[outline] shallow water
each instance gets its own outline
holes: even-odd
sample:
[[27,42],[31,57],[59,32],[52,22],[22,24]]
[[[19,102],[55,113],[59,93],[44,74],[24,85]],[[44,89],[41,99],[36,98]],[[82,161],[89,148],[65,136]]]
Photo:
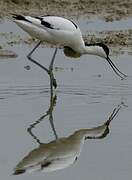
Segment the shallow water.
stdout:
[[132,25],[132,18],[128,18],[117,21],[107,22],[105,22],[97,17],[95,17],[91,19],[89,19],[85,18],[85,20],[82,16],[82,18],[79,18],[80,27],[82,27],[82,31],[85,33],[88,32],[86,33],[90,32],[95,31],[101,32],[99,31],[110,31],[115,30],[113,31],[122,30],[127,30],[132,28],[131,23]]
[[[88,178],[92,180],[97,179],[102,179],[113,180],[118,179],[122,180],[131,178],[132,162],[132,158],[131,154],[132,150],[132,140],[131,142],[132,132],[131,130],[132,126],[131,118],[132,106],[132,74],[131,69],[132,65],[131,56],[127,54],[128,53],[115,57],[111,57],[112,59],[120,69],[128,75],[127,80],[120,80],[113,72],[104,60],[94,56],[82,56],[79,60],[69,59],[63,56],[63,52],[59,49],[55,64],[55,69],[54,73],[58,83],[58,87],[56,91],[57,96],[57,100],[53,115],[55,127],[59,137],[68,136],[78,129],[96,126],[103,124],[107,119],[110,113],[119,103],[123,101],[127,107],[123,108],[118,115],[113,121],[110,126],[110,133],[105,139],[97,140],[87,140],[84,146],[81,154],[77,162],[70,167],[59,171],[49,173],[37,172],[30,174],[21,175],[18,179],[40,179],[44,178],[49,179],[75,179]],[[49,82],[47,74],[42,70],[29,62],[26,58],[26,56],[32,47],[31,46],[21,45],[15,45],[10,48],[19,54],[18,58],[12,59],[6,59],[0,60],[0,119],[1,117],[0,132],[1,151],[0,158],[0,176],[2,180],[17,179],[18,177],[12,175],[14,166],[30,151],[38,146],[35,140],[31,137],[27,131],[27,128],[46,112],[49,106],[50,97]],[[54,139],[54,136],[49,123],[48,118],[47,118],[39,124],[36,127],[33,131],[37,137],[42,142],[48,142]],[[43,64],[48,65],[53,49],[47,48],[39,48],[33,57]],[[32,66],[30,70],[26,70],[24,67],[28,65]],[[15,25],[16,31],[21,34],[22,31],[19,31]]]

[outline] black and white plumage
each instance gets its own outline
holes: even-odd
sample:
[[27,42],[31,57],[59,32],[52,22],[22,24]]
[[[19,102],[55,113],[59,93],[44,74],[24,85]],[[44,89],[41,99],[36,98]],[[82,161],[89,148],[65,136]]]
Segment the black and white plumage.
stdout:
[[[52,16],[44,16],[33,17],[29,16],[17,15],[16,14],[12,16],[15,19],[14,22],[30,35],[38,39],[42,42],[43,41],[53,44],[63,46],[64,48],[64,52],[66,56],[75,57],[79,57],[84,54],[89,54],[99,56],[107,60],[110,65],[116,74],[122,78],[126,77],[126,75],[121,72],[114,64],[110,59],[109,56],[109,49],[105,44],[101,43],[89,44],[84,42],[81,31],[77,24],[70,20],[62,17]],[[34,50],[38,47],[37,45]]]

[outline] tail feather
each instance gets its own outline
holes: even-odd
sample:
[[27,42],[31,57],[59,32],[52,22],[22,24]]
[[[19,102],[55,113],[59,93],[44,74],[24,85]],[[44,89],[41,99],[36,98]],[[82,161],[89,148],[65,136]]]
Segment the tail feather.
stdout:
[[16,171],[12,174],[15,175],[19,175],[25,173],[27,171],[24,169],[17,169],[19,170],[14,170]]
[[30,22],[27,18],[26,20],[26,17],[22,15],[16,14],[12,14],[13,16],[12,17],[17,20],[27,21]]

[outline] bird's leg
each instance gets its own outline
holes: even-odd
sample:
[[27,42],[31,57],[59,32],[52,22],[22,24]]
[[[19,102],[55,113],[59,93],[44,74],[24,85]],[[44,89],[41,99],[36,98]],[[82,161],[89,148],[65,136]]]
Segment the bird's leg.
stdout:
[[[54,52],[53,56],[51,60],[51,62],[49,66],[49,73],[48,73],[50,77],[50,84],[52,89],[52,84],[55,88],[56,90],[57,84],[56,79],[54,77],[53,70],[53,66],[55,58],[57,51],[57,47]],[[52,90],[51,91],[52,93]]]
[[55,58],[57,52],[57,48],[56,47],[53,55],[53,56],[51,60],[51,62],[49,66],[49,71],[52,71],[53,70],[53,66]]
[[[115,117],[123,106],[127,107],[126,106],[122,101],[115,109],[114,107],[114,109],[110,115],[107,121],[101,126],[99,126],[99,129],[101,127],[103,131],[102,132],[99,136],[91,136],[85,138],[87,139],[101,139],[106,137],[109,133],[109,127],[110,123]],[[98,127],[94,128],[93,130],[98,130]]]
[[52,111],[49,115],[49,119],[51,127],[54,133],[55,138],[57,141],[58,137],[58,136],[54,125]]
[[37,65],[44,70],[49,74],[49,70],[45,67],[33,59],[31,56],[33,53],[38,47],[41,43],[41,42],[40,40],[38,44],[37,42],[37,44],[27,56],[28,60],[29,60],[33,63]]
[[36,45],[27,56],[30,57],[31,57],[32,53],[36,50],[41,43],[41,41],[39,41]]
[[27,56],[28,60],[30,60],[30,61],[38,66],[48,73],[48,74],[50,77],[50,85],[55,87],[56,89],[57,85],[55,77],[54,79],[53,70],[53,66],[55,58],[57,51],[57,47],[55,50],[53,56],[51,60],[51,62],[49,66],[49,69],[48,69],[44,66],[39,63],[30,56],[33,54],[33,53],[38,47],[41,43],[41,42],[40,40],[38,44],[36,44],[36,45],[32,50]]

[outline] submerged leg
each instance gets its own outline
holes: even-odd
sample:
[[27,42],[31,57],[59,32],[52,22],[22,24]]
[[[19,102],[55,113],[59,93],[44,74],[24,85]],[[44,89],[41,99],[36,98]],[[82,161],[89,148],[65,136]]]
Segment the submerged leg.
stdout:
[[56,47],[53,55],[53,56],[51,60],[51,62],[49,66],[49,71],[52,71],[53,70],[53,66],[55,58],[57,52],[57,48]]
[[[57,87],[57,83],[55,77],[54,79],[53,70],[53,66],[55,58],[57,51],[57,47],[54,52],[53,56],[51,60],[51,62],[49,66],[49,72],[50,80],[50,84],[54,86],[55,90]],[[51,86],[51,88],[52,88],[52,87]]]

